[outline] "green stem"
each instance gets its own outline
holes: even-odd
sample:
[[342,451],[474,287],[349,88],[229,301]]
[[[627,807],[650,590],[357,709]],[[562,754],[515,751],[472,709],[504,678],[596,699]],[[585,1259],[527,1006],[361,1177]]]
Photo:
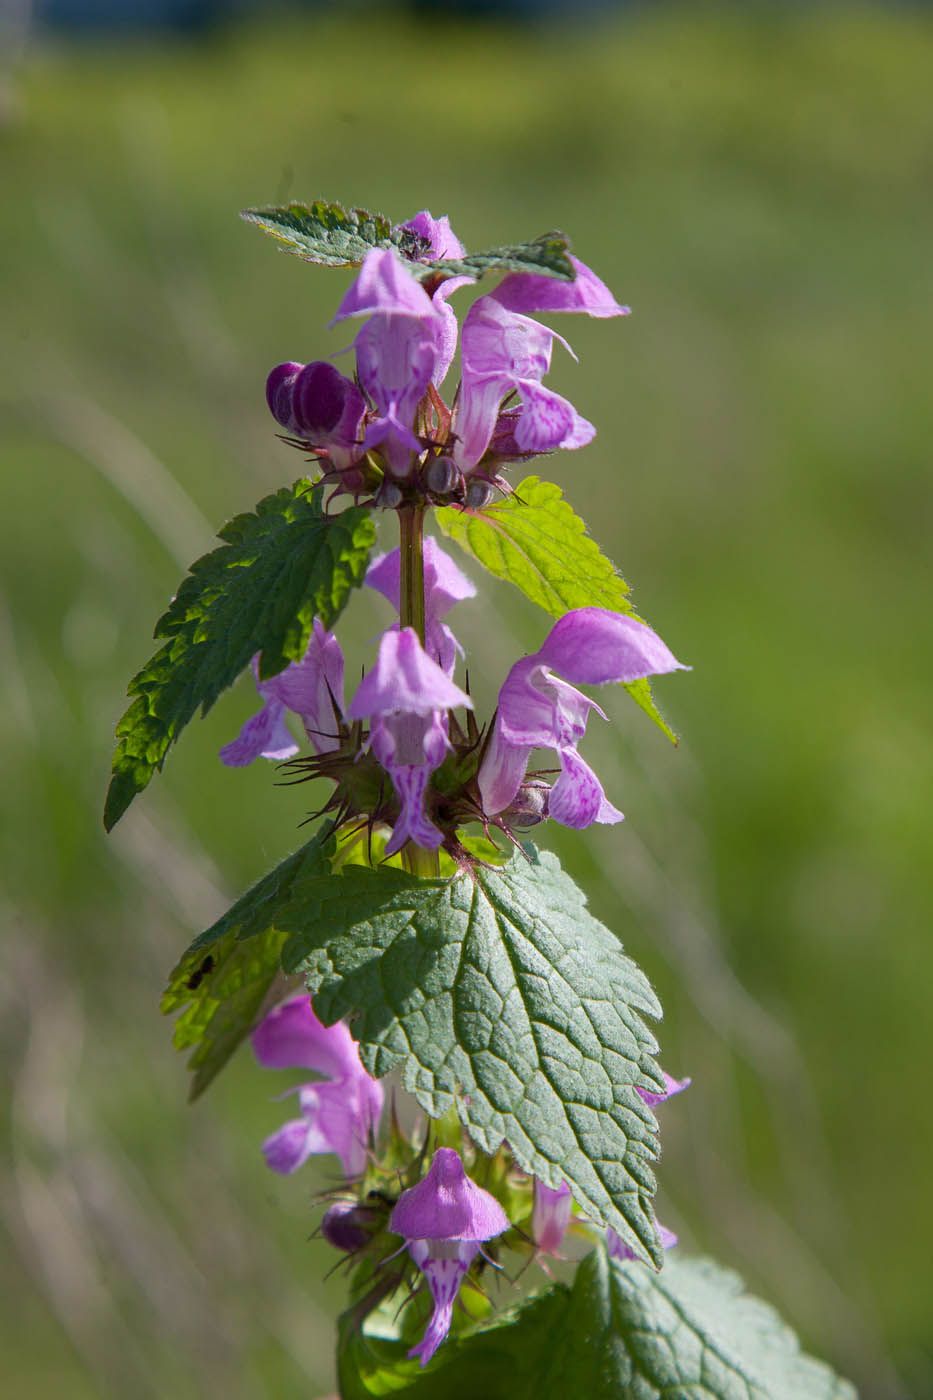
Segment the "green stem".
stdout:
[[425,611],[424,588],[423,539],[424,506],[406,506],[399,510],[400,536],[400,624],[402,628],[413,626],[423,647],[425,643]]
[[[425,619],[423,533],[425,509],[424,505],[406,505],[399,510],[400,538],[400,627],[413,627],[423,647],[425,643]],[[404,866],[410,873],[427,878],[436,877],[439,873],[438,852],[425,850],[410,840],[401,851]]]

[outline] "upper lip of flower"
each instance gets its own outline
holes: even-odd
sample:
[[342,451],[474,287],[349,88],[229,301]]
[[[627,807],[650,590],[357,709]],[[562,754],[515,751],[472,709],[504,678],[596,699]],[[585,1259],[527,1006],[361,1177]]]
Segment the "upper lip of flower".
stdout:
[[492,816],[508,807],[519,787],[530,752],[535,747],[553,748],[561,758],[562,772],[550,795],[549,814],[564,824],[582,828],[595,821],[618,821],[622,816],[606,799],[597,777],[576,752],[592,708],[606,718],[599,706],[570,683],[630,682],[641,677],[682,668],[680,664],[655,632],[633,617],[599,608],[586,608],[568,611],[552,628],[539,651],[514,663],[500,691],[497,717],[477,779],[485,813]]

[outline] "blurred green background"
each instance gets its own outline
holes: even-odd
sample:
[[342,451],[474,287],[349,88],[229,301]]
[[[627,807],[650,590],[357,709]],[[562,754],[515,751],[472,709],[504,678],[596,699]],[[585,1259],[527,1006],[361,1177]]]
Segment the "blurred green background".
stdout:
[[[308,1240],[327,1166],[282,1181],[264,1170],[257,1144],[283,1119],[270,1082],[243,1051],[201,1103],[186,1106],[185,1069],[156,1006],[166,974],[189,939],[296,842],[308,791],[276,788],[271,766],[225,771],[215,756],[256,703],[245,681],[185,736],[165,771],[107,840],[99,823],[114,726],[158,613],[223,518],[301,473],[301,459],[276,439],[263,397],[264,375],[277,360],[321,358],[346,342],[324,328],[349,278],[287,258],[235,216],[244,205],[324,195],[405,218],[427,206],[475,249],[561,227],[635,314],[626,322],[561,321],[580,363],[557,351],[550,381],[600,428],[594,445],[544,463],[634,586],[638,608],[695,671],[662,680],[656,694],[683,739],[677,751],[621,696],[601,696],[614,722],[591,729],[585,749],[628,819],[622,828],[544,834],[654,981],[664,1001],[663,1063],[695,1084],[664,1112],[661,1215],[689,1248],[710,1249],[780,1307],[806,1341],[881,1400],[933,1394],[930,1054],[930,525],[933,106],[933,23],[926,9],[799,6],[728,9],[699,4],[642,6],[603,22],[526,30],[382,10],[252,19],[188,42],[32,46],[7,67],[0,92],[0,464],[0,721],[3,737],[1,1049],[11,1088],[8,1150],[0,1167],[1,1344],[9,1395],[87,1397],[316,1396],[332,1388],[331,1319],[342,1291],[325,1244]],[[541,643],[546,619],[490,582],[480,606],[454,616],[478,691],[489,700],[512,659]],[[360,658],[379,623],[360,597],[342,629]]]

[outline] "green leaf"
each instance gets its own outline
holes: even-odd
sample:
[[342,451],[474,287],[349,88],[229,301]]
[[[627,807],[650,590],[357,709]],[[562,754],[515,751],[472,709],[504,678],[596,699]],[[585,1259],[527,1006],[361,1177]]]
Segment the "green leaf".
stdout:
[[514,494],[477,512],[445,507],[435,512],[439,527],[495,576],[518,587],[530,600],[557,618],[569,610],[593,605],[633,615],[629,586],[601,551],[556,484],[530,475],[515,488]]
[[454,1105],[477,1145],[490,1154],[506,1139],[520,1165],[554,1187],[566,1179],[587,1215],[614,1228],[648,1257],[661,1260],[650,1199],[656,1184],[649,1164],[656,1154],[656,1122],[636,1087],[658,1088],[662,1081],[652,1057],[657,1045],[643,1018],[661,1014],[648,982],[609,931],[588,913],[583,897],[550,853],[517,854],[507,866],[452,880],[423,880],[398,870],[349,867],[339,876],[294,880],[289,897],[268,914],[290,936],[282,951],[283,971],[305,973],[318,1015],[328,1024],[348,1015],[367,1070],[378,1077],[401,1067],[407,1087],[430,1116],[440,1117]]
[[205,1089],[259,1019],[280,972],[280,951],[287,935],[270,921],[276,906],[288,900],[296,884],[329,874],[335,846],[328,827],[257,883],[219,920],[196,939],[173,971],[160,1006],[168,1015],[186,1007],[175,1023],[173,1042],[179,1050],[195,1047],[188,1066],[194,1073],[189,1096],[194,1099]]
[[763,1400],[855,1400],[855,1390],[823,1364],[801,1353],[796,1337],[770,1306],[745,1292],[740,1278],[707,1260],[670,1257],[658,1276],[641,1264],[610,1261],[600,1247],[581,1262],[571,1289],[561,1284],[502,1313],[472,1333],[446,1342],[425,1372],[412,1378],[402,1343],[341,1329],[339,1360],[342,1394],[354,1400],[397,1392],[416,1400],[470,1400],[479,1393],[487,1400],[564,1400],[575,1393],[593,1400]]
[[294,201],[285,206],[272,206],[243,210],[241,216],[245,221],[255,224],[278,241],[284,250],[311,262],[332,266],[358,265],[372,248],[393,246],[392,227],[386,216],[359,209],[344,210],[340,204],[318,200],[309,205]]
[[[513,495],[475,512],[446,507],[436,511],[439,528],[496,577],[512,583],[532,601],[556,618],[572,609],[595,606],[636,616],[629,597],[629,585],[599,548],[557,485],[532,475],[519,484]],[[625,685],[636,702],[674,742],[677,738],[656,707],[647,678]]]
[[155,629],[156,638],[171,638],[132,680],[127,692],[136,698],[118,725],[112,779],[105,806],[104,823],[109,831],[163,763],[168,749],[200,706],[203,715],[260,650],[262,678],[270,677],[304,655],[315,614],[330,627],[341,612],[352,587],[361,584],[376,532],[367,510],[354,507],[332,517],[323,513],[320,490],[313,491],[309,481],[301,481],[260,501],[254,512],[235,516],[218,534],[225,544],[196,561]]
[[[419,1361],[406,1355],[416,1337],[404,1336],[385,1306],[361,1326],[351,1310],[341,1316],[338,1326],[337,1367],[341,1400],[362,1400],[400,1392],[420,1400],[477,1400],[496,1400],[500,1396],[533,1398],[529,1377],[539,1369],[541,1357],[547,1355],[564,1320],[569,1291],[563,1284],[497,1313],[489,1324],[459,1340],[452,1333],[428,1369],[422,1372]],[[399,1311],[394,1299],[390,1299],[395,1315]]]
[[416,234],[399,226],[393,227],[385,216],[360,209],[345,210],[340,204],[318,200],[308,205],[300,202],[244,210],[240,216],[269,234],[287,251],[311,262],[331,266],[358,266],[372,248],[394,247],[415,277],[424,281],[440,272],[448,276],[465,275],[477,279],[487,272],[523,272],[550,275],[565,281],[576,276],[569,255],[569,240],[560,232],[550,232],[524,244],[507,245],[453,259],[422,260],[428,244]]
[[796,1337],[771,1307],[746,1293],[739,1277],[708,1260],[669,1257],[658,1276],[637,1263],[610,1260],[601,1247],[579,1264],[561,1333],[562,1344],[549,1364],[542,1400],[556,1400],[574,1388],[596,1400],[611,1400],[630,1395],[646,1400],[693,1395],[708,1400],[855,1400],[854,1390],[827,1367],[801,1353]]
[[451,275],[468,275],[477,279],[487,272],[518,272],[549,275],[562,280],[574,280],[575,271],[569,257],[570,244],[566,236],[558,231],[552,231],[526,243],[502,246],[489,250],[465,255],[461,258],[435,261],[427,265],[429,270],[446,272]]

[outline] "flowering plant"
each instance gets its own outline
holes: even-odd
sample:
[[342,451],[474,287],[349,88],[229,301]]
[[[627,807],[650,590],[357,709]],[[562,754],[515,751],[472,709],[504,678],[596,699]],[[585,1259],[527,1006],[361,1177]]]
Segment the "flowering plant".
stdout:
[[[591,711],[607,716],[585,687],[623,687],[667,734],[648,679],[683,668],[666,644],[633,610],[627,587],[553,483],[509,475],[537,455],[581,449],[597,430],[545,381],[559,334],[536,318],[553,312],[615,318],[628,312],[559,235],[469,255],[446,220],[423,212],[402,224],[321,202],[250,211],[245,216],[309,262],[359,268],[332,321],[354,327],[352,376],[325,359],[278,364],[266,381],[267,404],[285,439],[313,461],[312,473],[224,526],[221,547],[196,562],[155,630],[165,643],[131,684],[104,815],[109,829],[160,767],[183,726],[245,671],[251,671],[262,705],[219,753],[229,768],[272,759],[292,781],[319,780],[327,791],[315,833],[194,941],[172,975],[163,1009],[178,1012],[176,1044],[193,1048],[194,1094],[202,1091],[248,1035],[260,1066],[317,1076],[294,1087],[298,1108],[261,1146],[269,1168],[289,1176],[315,1154],[330,1154],[341,1172],[321,1218],[322,1235],[349,1259],[351,1300],[339,1326],[337,1366],[341,1395],[488,1395],[556,1400],[580,1385],[601,1396],[849,1396],[849,1387],[799,1351],[790,1333],[710,1262],[665,1257],[678,1240],[654,1215],[657,1108],[688,1085],[660,1070],[652,1026],[661,1009],[648,982],[551,855],[526,840],[550,820],[578,830],[623,818],[581,752]],[[430,520],[474,562],[513,585],[551,616],[537,650],[510,665],[492,713],[478,714],[450,614],[478,590],[425,525]],[[398,614],[368,653],[362,678],[348,695],[342,643],[333,629],[352,591],[364,586],[383,594]],[[385,1109],[385,1076],[394,1071],[422,1111],[411,1128]],[[519,1289],[507,1265],[523,1257],[542,1269],[538,1284]],[[499,274],[458,323],[453,295]],[[446,387],[459,344],[460,382]],[[373,559],[377,524],[391,535]],[[539,766],[538,751],[556,754],[558,768]]]

